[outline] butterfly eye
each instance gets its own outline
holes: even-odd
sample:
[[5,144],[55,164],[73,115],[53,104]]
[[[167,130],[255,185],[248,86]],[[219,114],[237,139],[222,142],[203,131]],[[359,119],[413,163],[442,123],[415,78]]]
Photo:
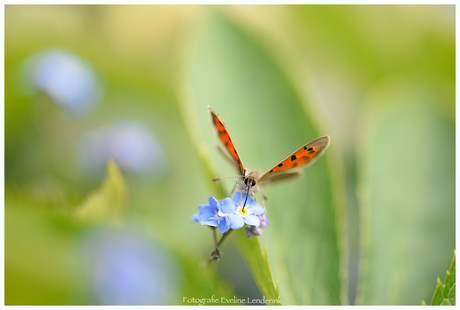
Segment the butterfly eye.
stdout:
[[244,182],[246,186],[252,187],[256,185],[256,181],[255,180],[250,178],[246,178],[245,180],[244,178]]

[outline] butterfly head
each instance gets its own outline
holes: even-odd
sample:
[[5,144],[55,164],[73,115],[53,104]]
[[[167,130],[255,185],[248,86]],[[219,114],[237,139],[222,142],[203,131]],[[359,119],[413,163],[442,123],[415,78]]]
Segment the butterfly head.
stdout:
[[244,167],[244,175],[240,181],[238,181],[237,186],[241,191],[242,192],[246,192],[248,195],[253,196],[260,191],[260,187],[258,185],[259,173],[255,171],[250,171],[249,173],[246,167]]
[[246,187],[254,187],[257,183],[256,179],[251,175],[249,176],[245,176],[243,179],[243,181]]

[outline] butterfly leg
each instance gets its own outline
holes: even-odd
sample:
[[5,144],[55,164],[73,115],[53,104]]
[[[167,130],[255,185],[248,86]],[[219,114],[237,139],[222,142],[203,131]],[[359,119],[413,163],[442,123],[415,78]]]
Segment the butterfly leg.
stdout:
[[232,190],[229,195],[229,197],[232,197],[235,192],[236,188],[237,188],[238,182],[236,183],[235,184]]
[[264,200],[268,198],[264,195],[264,194],[260,186],[259,185],[258,183],[257,185],[256,185],[261,194],[261,198],[262,204],[264,208],[266,215],[268,215],[268,213],[266,209],[264,204]]
[[239,198],[238,206],[240,206],[241,202],[242,195],[240,195],[240,200]]
[[262,204],[264,208],[266,215],[268,215],[268,213],[265,207],[264,203],[263,194],[261,194],[262,198],[261,196],[262,200],[261,198],[262,202]]

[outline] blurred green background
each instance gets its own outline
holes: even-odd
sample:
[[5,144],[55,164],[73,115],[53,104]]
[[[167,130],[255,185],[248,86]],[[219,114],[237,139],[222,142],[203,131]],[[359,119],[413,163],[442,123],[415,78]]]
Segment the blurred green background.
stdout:
[[[300,146],[322,135],[331,136],[331,145],[323,157],[308,170],[301,181],[264,189],[270,224],[259,239],[267,245],[270,262],[284,304],[352,304],[381,305],[430,303],[438,277],[443,279],[455,250],[455,9],[454,5],[430,6],[161,6],[55,6],[5,5],[5,305],[82,304],[196,304],[189,298],[262,298],[231,236],[222,248],[224,259],[208,268],[202,267],[213,247],[211,230],[189,220],[214,192],[208,169],[218,177],[235,175],[235,170],[215,154],[213,146],[216,142],[208,117],[207,104],[217,111],[225,121],[245,165],[265,172]],[[106,171],[105,162],[113,155],[124,176],[114,167]],[[90,218],[80,210],[93,207],[105,211]],[[228,192],[233,184],[231,179],[222,183]]]

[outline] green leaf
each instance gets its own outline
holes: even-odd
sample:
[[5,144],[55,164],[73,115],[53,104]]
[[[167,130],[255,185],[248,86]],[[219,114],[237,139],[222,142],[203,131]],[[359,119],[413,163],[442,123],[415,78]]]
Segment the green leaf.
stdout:
[[121,222],[127,209],[128,203],[128,188],[121,171],[114,159],[110,159],[107,163],[107,168],[106,175],[102,183],[98,189],[88,195],[86,201],[81,206],[77,208],[74,215],[78,222],[91,223],[111,222],[117,224]]
[[234,233],[241,252],[253,275],[257,285],[265,297],[266,300],[270,300],[270,305],[282,305],[278,284],[273,277],[271,268],[268,256],[267,245],[265,245],[265,249],[263,249],[259,238],[254,237],[247,239],[245,232],[241,229]]
[[175,304],[192,305],[199,305],[200,303],[204,305],[221,305],[226,304],[225,300],[230,300],[235,296],[235,292],[224,282],[217,272],[217,269],[209,268],[206,264],[202,264],[203,260],[200,261],[190,255],[191,254],[181,253],[180,257],[179,257],[184,276],[181,292],[183,296],[181,302]]
[[[264,49],[255,36],[250,35],[218,12],[213,12],[203,23],[201,33],[192,44],[194,48],[188,51],[189,64],[182,81],[181,103],[191,132],[206,164],[211,167],[213,177],[233,176],[237,174],[235,167],[230,167],[209,148],[218,142],[209,121],[208,104],[212,107],[225,121],[244,164],[250,169],[254,166],[266,171],[304,144],[328,132],[318,132],[312,119],[316,116],[308,114],[308,106],[300,97],[294,86],[275,60],[269,49]],[[306,171],[306,176],[297,182],[264,189],[264,193],[269,199],[266,204],[270,225],[258,240],[246,240],[242,232],[233,235],[244,257],[261,292],[267,298],[278,298],[278,286],[284,304],[340,304],[342,291],[340,235],[345,217],[341,216],[343,200],[339,198],[338,191],[333,190],[332,174],[338,174],[335,168],[328,163],[328,158],[331,154],[331,147],[322,158]],[[225,192],[215,191],[222,199],[230,192],[235,180],[221,181],[226,188]],[[263,251],[262,243],[266,244],[267,253]],[[270,278],[271,268],[275,281]],[[270,266],[266,258],[268,253]]]
[[[375,87],[368,95],[358,120],[357,155],[358,169],[357,184],[361,210],[360,218],[363,253],[360,294],[357,298],[357,303],[374,305],[379,304],[391,305],[420,304],[420,300],[429,300],[432,295],[432,280],[440,274],[451,258],[451,252],[455,245],[455,124],[451,117],[444,114],[440,107],[446,104],[444,100],[450,101],[424,77],[407,74],[384,81]],[[431,152],[432,148],[440,151]]]
[[455,305],[455,250],[454,255],[450,270],[446,272],[445,280],[443,285],[438,277],[437,281],[437,285],[430,305]]
[[449,301],[452,305],[455,305],[455,295],[456,297],[455,293],[456,289],[455,290],[456,284],[453,284],[450,290],[449,289],[449,293],[448,297]]

